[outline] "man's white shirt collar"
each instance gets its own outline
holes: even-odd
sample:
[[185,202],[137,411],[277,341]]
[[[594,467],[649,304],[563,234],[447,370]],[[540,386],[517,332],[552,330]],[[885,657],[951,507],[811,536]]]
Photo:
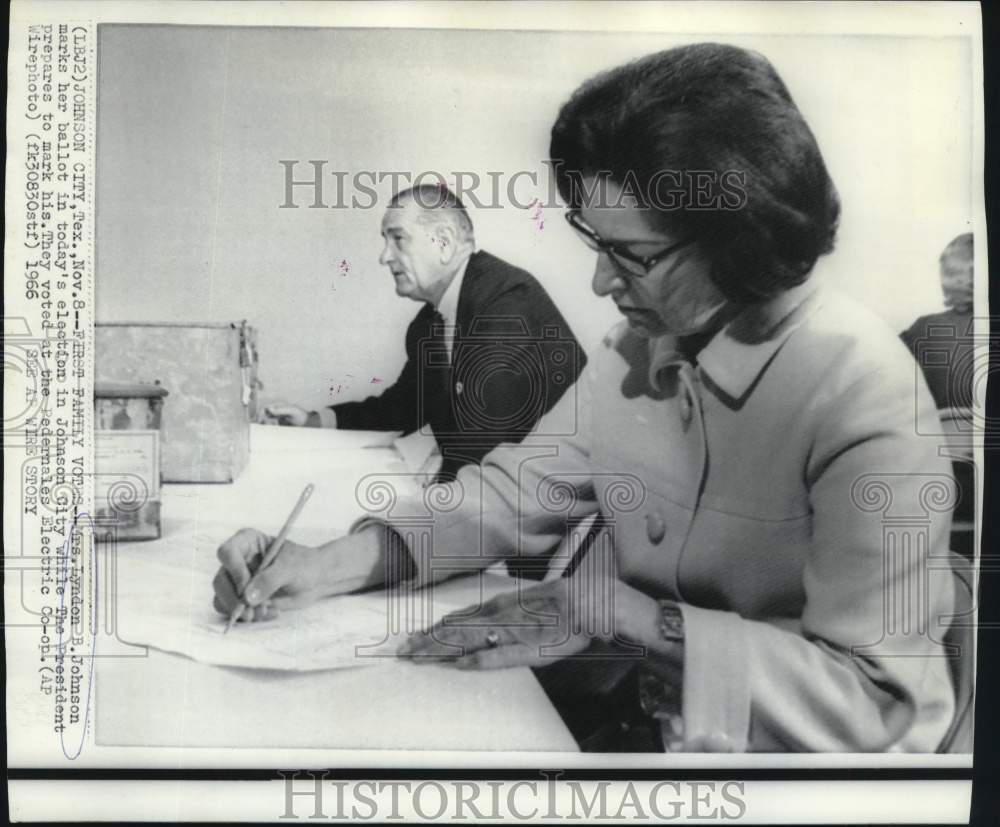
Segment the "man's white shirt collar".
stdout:
[[452,354],[454,337],[457,321],[457,309],[463,281],[468,265],[468,258],[459,271],[451,281],[436,308],[437,312],[443,317],[445,326],[445,341],[450,359]]

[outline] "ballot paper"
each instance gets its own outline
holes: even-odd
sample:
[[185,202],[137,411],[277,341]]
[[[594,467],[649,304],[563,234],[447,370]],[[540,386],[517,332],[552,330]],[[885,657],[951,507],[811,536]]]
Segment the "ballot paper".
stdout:
[[116,561],[118,639],[126,643],[151,647],[213,665],[275,670],[302,671],[378,666],[395,657],[396,649],[409,633],[427,628],[449,612],[468,608],[474,623],[475,610],[491,597],[516,587],[514,580],[495,572],[476,573],[418,590],[404,588],[323,599],[305,608],[282,611],[274,620],[237,624],[225,635],[226,619],[212,608],[212,579],[218,567],[214,554],[221,537],[210,533],[198,533],[140,546],[132,544],[120,547]]

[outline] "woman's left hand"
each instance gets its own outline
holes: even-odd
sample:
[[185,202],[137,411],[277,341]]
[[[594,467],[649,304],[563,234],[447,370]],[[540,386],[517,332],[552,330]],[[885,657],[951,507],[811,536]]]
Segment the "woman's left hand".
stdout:
[[581,653],[595,643],[609,644],[624,653],[630,652],[641,658],[646,652],[634,630],[656,626],[658,608],[655,600],[614,578],[603,578],[596,584],[571,576],[499,596],[472,611],[467,609],[447,615],[428,631],[412,635],[400,647],[398,654],[418,662],[446,662],[460,668],[488,669],[518,666],[541,666]]

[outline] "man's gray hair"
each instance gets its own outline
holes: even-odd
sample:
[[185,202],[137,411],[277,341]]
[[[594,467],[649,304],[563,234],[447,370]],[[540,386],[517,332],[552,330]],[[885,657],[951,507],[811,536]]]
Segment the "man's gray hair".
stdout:
[[447,223],[454,229],[459,240],[472,243],[474,239],[473,224],[461,200],[442,182],[432,184],[423,184],[405,189],[394,195],[390,202],[390,207],[399,207],[411,202],[415,202],[421,211],[418,222],[438,226],[443,223]]
[[947,261],[972,262],[974,256],[973,247],[973,233],[964,233],[954,238],[945,248],[941,254],[940,261],[942,265]]

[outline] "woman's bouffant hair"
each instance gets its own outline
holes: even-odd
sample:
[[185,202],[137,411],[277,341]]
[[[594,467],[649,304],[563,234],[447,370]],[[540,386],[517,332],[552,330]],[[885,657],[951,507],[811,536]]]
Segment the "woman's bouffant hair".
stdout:
[[683,236],[694,236],[712,263],[711,278],[729,299],[742,303],[762,301],[805,281],[819,256],[832,251],[840,210],[839,199],[813,135],[774,68],[762,55],[736,47],[706,43],[665,50],[608,71],[585,82],[562,107],[551,134],[550,154],[560,194],[570,207],[579,207],[588,190],[581,181],[607,176],[649,208],[654,227]]

